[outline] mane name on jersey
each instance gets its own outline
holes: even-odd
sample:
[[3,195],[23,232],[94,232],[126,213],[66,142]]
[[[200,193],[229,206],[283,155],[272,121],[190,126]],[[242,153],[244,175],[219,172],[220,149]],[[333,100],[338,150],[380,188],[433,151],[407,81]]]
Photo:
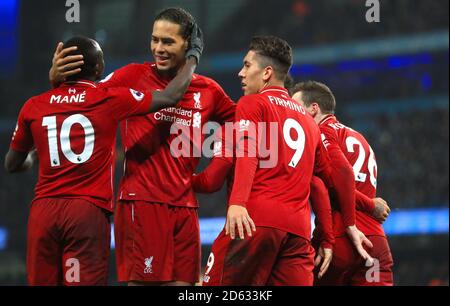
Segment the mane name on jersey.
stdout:
[[272,104],[276,104],[278,106],[282,106],[298,112],[304,114],[306,113],[304,108],[300,105],[292,101],[283,99],[278,97],[268,96],[269,99]]
[[50,99],[50,104],[56,103],[57,104],[68,103],[66,104],[77,103],[81,103],[85,102],[86,93],[84,91],[83,93],[70,95],[52,95]]

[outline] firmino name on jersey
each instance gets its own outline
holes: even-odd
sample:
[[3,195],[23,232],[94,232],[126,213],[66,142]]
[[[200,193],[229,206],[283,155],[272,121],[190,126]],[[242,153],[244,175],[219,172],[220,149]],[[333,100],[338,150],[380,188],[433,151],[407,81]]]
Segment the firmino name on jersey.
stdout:
[[271,103],[276,105],[279,106],[285,107],[298,112],[304,114],[306,113],[305,109],[300,105],[296,104],[296,103],[289,100],[286,100],[278,97],[268,96],[269,99]]
[[83,93],[70,95],[71,96],[65,95],[52,95],[50,99],[50,104],[54,104],[53,103],[57,104],[68,103],[66,104],[75,103],[81,103],[85,102],[86,93],[84,91]]

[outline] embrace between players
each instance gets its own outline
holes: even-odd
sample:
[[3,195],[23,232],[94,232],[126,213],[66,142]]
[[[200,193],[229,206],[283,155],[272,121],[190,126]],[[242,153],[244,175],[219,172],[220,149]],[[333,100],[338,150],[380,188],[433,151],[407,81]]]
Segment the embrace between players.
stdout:
[[[114,212],[118,280],[133,285],[192,285],[200,281],[201,247],[196,192],[208,193],[218,191],[227,180],[228,188],[228,207],[225,227],[213,244],[203,278],[203,285],[393,285],[392,256],[381,224],[391,212],[385,201],[376,197],[377,167],[374,152],[362,135],[338,122],[334,114],[336,103],[330,89],[323,84],[313,81],[297,84],[289,93],[284,84],[293,61],[291,48],[285,40],[271,36],[257,36],[252,39],[239,76],[244,96],[235,104],[214,80],[194,73],[203,51],[202,33],[191,15],[179,7],[162,10],[154,19],[150,48],[155,62],[124,66],[99,82],[104,69],[103,52],[96,41],[83,37],[75,37],[57,47],[49,75],[54,89],[30,99],[22,107],[5,162],[8,172],[27,170],[39,159],[39,177],[28,221],[27,272],[29,285],[107,285],[110,238],[110,215]],[[222,124],[222,138],[217,140],[216,151],[208,167],[198,175],[194,174],[199,158],[184,155],[174,158],[171,145],[177,134],[170,132],[181,122],[191,122],[180,130],[185,131],[192,148],[201,148],[205,136],[193,137],[209,120]],[[113,188],[116,130],[119,125],[125,155],[124,170],[114,211]],[[264,165],[265,159],[259,154],[262,144],[270,143],[271,136],[277,137],[277,162],[269,166]],[[234,141],[224,137],[227,123],[234,123],[239,129],[231,131]],[[366,271],[376,262],[379,269],[377,277],[368,278]],[[316,216],[316,227],[311,240],[311,206]],[[68,277],[75,261],[79,269],[77,277]]]

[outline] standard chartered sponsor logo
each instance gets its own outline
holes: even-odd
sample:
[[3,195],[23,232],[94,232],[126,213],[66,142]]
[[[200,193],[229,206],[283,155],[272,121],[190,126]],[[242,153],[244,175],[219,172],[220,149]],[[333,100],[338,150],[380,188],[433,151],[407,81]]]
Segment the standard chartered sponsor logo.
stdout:
[[[177,124],[183,126],[189,127],[193,125],[192,117],[193,117],[193,110],[187,110],[183,108],[179,107],[170,107],[172,108],[167,108],[160,111],[154,113],[155,120],[169,122]],[[200,121],[198,124],[200,128],[201,122],[201,114],[200,117]],[[197,117],[196,116],[197,112],[194,115],[194,121]],[[194,122],[197,123],[198,119]]]
[[179,107],[169,107],[171,108],[166,108],[162,110],[162,112],[174,114],[188,117],[192,117],[193,110],[187,110],[183,108]]

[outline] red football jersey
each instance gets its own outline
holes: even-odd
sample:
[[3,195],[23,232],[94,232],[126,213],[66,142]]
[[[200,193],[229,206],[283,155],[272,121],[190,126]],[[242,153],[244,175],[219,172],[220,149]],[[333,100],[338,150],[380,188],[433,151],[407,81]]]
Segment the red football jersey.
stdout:
[[[223,185],[226,180],[228,199],[232,191],[235,159],[234,141],[234,137],[226,136],[226,129],[223,125],[220,130],[221,134],[216,139],[214,143],[214,155],[207,168],[194,177],[192,181],[195,192],[202,193],[210,193],[217,192]],[[330,202],[327,188],[320,178],[313,176],[310,191],[310,199],[311,206],[316,217],[315,221],[316,225],[314,234],[325,248],[331,248],[334,243],[334,235],[332,218]],[[233,135],[231,132],[229,135]]]
[[[207,121],[216,121],[221,124],[227,121],[232,121],[235,110],[235,104],[216,82],[206,77],[194,74],[192,81],[183,98],[176,106],[143,116],[130,118],[120,123],[122,140],[125,151],[124,175],[121,181],[119,195],[120,199],[129,200],[138,200],[162,203],[176,206],[193,207],[199,207],[191,185],[191,179],[200,158],[203,140],[205,136],[202,132],[202,128]],[[159,90],[164,89],[170,80],[165,79],[158,75],[155,64],[147,63],[143,64],[130,64],[116,71],[101,82],[104,87],[131,86],[138,90]]]
[[[243,164],[253,164],[245,157],[237,157],[236,162],[233,187],[229,202],[231,204],[245,205],[250,216],[257,226],[271,227],[295,234],[309,240],[311,236],[311,213],[308,201],[312,176],[314,172],[320,173],[329,167],[329,162],[324,148],[321,143],[321,137],[319,129],[312,118],[299,103],[291,99],[286,89],[279,87],[270,87],[257,94],[242,97],[238,103],[235,120],[239,123],[241,135],[237,141],[238,150],[242,150],[243,146],[251,146],[252,140],[256,139],[257,154],[255,168],[247,170]],[[266,123],[265,127],[255,133],[250,131],[260,123]],[[270,147],[269,153],[263,149]]]
[[[374,152],[364,137],[358,132],[344,125],[338,121],[336,117],[332,115],[327,115],[319,124],[320,128],[323,134],[325,144],[328,142],[337,142],[346,158],[352,166],[355,176],[355,183],[356,189],[370,198],[376,198],[377,170],[377,165]],[[356,226],[366,235],[384,235],[384,231],[380,222],[369,215],[359,210],[356,210]],[[340,220],[334,220],[337,227],[335,231],[337,233],[343,230],[339,228]],[[339,213],[336,218],[340,218]]]
[[32,98],[25,103],[20,112],[16,129],[10,145],[13,150],[21,152],[29,152],[34,146],[37,150],[39,161],[39,178],[35,190],[35,200],[48,197],[69,198],[78,198],[85,199],[105,209],[112,211],[113,207],[113,194],[114,152],[117,129],[120,121],[129,116],[144,114],[148,112],[152,99],[151,91],[143,93],[127,88],[101,89],[95,83],[88,81],[68,82],[57,88]]

